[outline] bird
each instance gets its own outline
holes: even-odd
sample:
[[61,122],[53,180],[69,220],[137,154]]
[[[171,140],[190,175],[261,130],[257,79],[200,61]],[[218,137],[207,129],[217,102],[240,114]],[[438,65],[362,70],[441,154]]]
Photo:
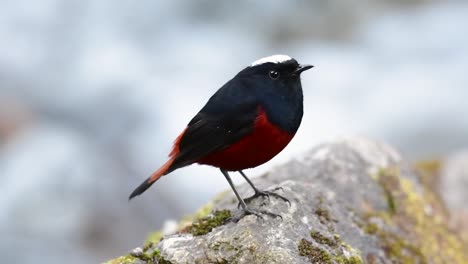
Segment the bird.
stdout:
[[[239,202],[238,206],[241,210],[237,217],[232,218],[236,222],[247,215],[254,215],[263,219],[262,215],[277,217],[282,217],[269,211],[254,209],[248,206],[249,202],[260,196],[275,197],[289,203],[288,199],[271,191],[262,191],[253,184],[243,171],[263,164],[272,159],[286,147],[299,129],[303,115],[303,94],[300,76],[305,71],[311,69],[313,65],[301,65],[292,57],[285,55],[272,55],[255,61],[243,69],[214,93],[205,105],[191,120],[186,127],[175,140],[166,162],[131,193],[129,200],[142,194],[159,179],[163,176],[183,167],[193,164],[209,165],[220,169],[233,191]],[[232,181],[229,172],[238,172],[254,190],[254,195],[245,199],[241,198]]]

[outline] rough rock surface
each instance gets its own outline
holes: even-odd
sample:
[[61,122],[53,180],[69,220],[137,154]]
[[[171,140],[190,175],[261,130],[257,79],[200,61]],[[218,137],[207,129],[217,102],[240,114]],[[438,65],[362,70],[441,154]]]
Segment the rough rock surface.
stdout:
[[[257,185],[270,190],[281,187],[277,192],[291,199],[291,205],[273,197],[255,199],[250,205],[255,208],[260,208],[282,214],[283,220],[267,217],[263,220],[253,216],[247,216],[237,223],[223,221],[231,214],[237,214],[237,203],[231,192],[224,192],[198,214],[190,224],[181,224],[177,233],[155,238],[142,248],[135,249],[131,254],[109,261],[109,263],[396,263],[468,263],[468,245],[457,233],[447,227],[448,214],[441,202],[420,179],[416,169],[405,163],[397,152],[387,145],[362,139],[349,139],[319,146],[299,160],[294,160],[270,173],[254,179]],[[247,198],[252,192],[245,183],[238,187],[242,196]]]

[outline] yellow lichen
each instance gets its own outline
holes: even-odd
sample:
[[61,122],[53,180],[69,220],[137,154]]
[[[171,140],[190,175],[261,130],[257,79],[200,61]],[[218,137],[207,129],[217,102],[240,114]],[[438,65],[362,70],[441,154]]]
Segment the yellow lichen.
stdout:
[[[424,263],[429,260],[433,263],[468,263],[468,250],[458,236],[450,231],[447,226],[447,219],[444,207],[436,195],[424,188],[420,191],[416,190],[414,183],[410,180],[400,176],[400,172],[398,168],[388,168],[380,171],[377,180],[384,191],[385,195],[390,197],[394,206],[389,206],[389,210],[386,217],[393,230],[399,230],[397,232],[381,229],[369,223],[363,226],[368,233],[377,235],[384,250],[391,259],[404,263]],[[365,220],[370,218],[369,214],[362,218]],[[372,217],[379,217],[379,214],[374,213]]]
[[433,190],[437,189],[433,187],[437,186],[438,176],[440,175],[440,171],[443,165],[440,159],[427,159],[429,160],[424,160],[416,162],[414,166],[414,167],[423,184],[429,187]]
[[339,264],[361,264],[363,263],[362,259],[358,256],[352,256],[348,258],[344,256],[339,256],[334,258],[334,261]]

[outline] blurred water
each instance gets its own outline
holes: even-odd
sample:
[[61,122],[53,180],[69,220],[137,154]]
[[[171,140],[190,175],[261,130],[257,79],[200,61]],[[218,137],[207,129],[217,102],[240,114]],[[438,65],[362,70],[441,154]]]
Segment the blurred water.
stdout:
[[294,6],[282,1],[261,1],[254,3],[213,3],[209,1],[194,2],[181,0],[164,2],[145,1],[44,1],[2,1],[0,11],[0,157],[0,254],[4,263],[60,263],[95,263],[123,253],[139,244],[148,232],[161,227],[163,220],[192,212],[216,193],[229,187],[216,169],[200,166],[191,166],[163,178],[149,192],[128,204],[127,197],[134,188],[164,161],[174,139],[215,90],[251,61],[275,53],[285,53],[317,67],[303,75],[305,114],[301,128],[290,146],[271,162],[248,173],[255,176],[299,154],[315,144],[341,136],[357,134],[384,140],[398,146],[410,158],[440,155],[468,146],[467,98],[468,36],[462,32],[468,24],[468,7],[466,3],[427,4],[423,1],[390,4],[385,1],[350,1],[348,5],[338,1],[298,1]]

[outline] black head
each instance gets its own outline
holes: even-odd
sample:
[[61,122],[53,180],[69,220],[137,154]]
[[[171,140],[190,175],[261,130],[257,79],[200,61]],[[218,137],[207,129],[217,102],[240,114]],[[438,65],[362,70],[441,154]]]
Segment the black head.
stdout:
[[285,55],[274,55],[257,60],[248,67],[242,70],[235,78],[242,83],[249,93],[254,94],[271,118],[278,123],[292,122],[289,130],[297,129],[302,115],[302,102],[303,98],[300,77],[301,73],[314,67],[310,65],[301,65],[294,59]]

